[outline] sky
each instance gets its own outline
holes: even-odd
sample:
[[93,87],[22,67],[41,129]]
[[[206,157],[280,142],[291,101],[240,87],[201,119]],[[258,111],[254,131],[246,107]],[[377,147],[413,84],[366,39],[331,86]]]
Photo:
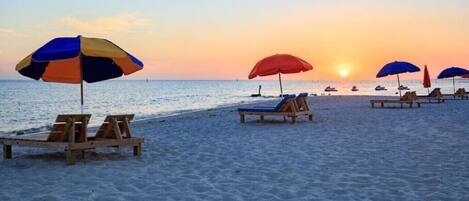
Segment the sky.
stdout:
[[[274,54],[285,53],[297,56],[311,63],[315,69],[304,73],[285,75],[286,79],[317,80],[372,80],[382,66],[393,61],[408,61],[420,67],[427,65],[433,78],[445,67],[454,66],[469,67],[469,0],[409,0],[405,1],[385,0],[293,0],[289,1],[279,0],[137,0],[130,1],[104,0],[58,1],[46,0],[12,1],[0,0],[0,79],[26,79],[14,70],[19,61],[55,37],[79,35],[109,39],[144,62],[144,69],[124,79],[212,79],[216,80],[231,79],[246,79],[251,69],[260,59]],[[422,72],[400,76],[404,79],[422,79]],[[273,76],[260,79],[277,79]]]

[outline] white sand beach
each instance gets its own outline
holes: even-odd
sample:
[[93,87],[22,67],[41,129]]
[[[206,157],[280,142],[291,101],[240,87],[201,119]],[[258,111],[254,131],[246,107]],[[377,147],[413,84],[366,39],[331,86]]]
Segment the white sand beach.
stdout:
[[[315,114],[315,119],[312,123],[301,117],[297,124],[285,123],[279,118],[266,117],[267,122],[261,124],[256,117],[247,117],[247,123],[240,124],[236,107],[220,108],[139,122],[135,122],[132,127],[134,133],[145,138],[142,157],[134,157],[129,149],[102,149],[87,152],[85,159],[77,161],[76,165],[65,166],[63,150],[54,150],[31,148],[13,147],[13,160],[0,160],[0,201],[15,200],[168,200],[310,200],[469,200],[469,101],[447,101],[441,104],[424,104],[421,108],[401,109],[371,109],[368,96],[325,96],[309,98],[310,104]],[[275,100],[263,104],[275,104]]]

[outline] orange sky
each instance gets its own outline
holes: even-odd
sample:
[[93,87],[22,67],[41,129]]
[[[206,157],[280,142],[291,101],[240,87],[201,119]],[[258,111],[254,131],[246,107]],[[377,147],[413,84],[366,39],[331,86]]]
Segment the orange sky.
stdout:
[[[396,60],[405,60],[422,67],[427,64],[433,78],[445,67],[452,66],[469,67],[469,4],[464,1],[421,1],[417,0],[405,2],[389,1],[378,2],[362,0],[353,2],[335,1],[257,1],[253,2],[223,1],[213,3],[209,1],[191,2],[187,4],[144,1],[137,5],[128,5],[128,10],[122,10],[123,5],[115,5],[116,9],[99,10],[89,2],[85,2],[81,7],[88,12],[68,11],[59,6],[56,12],[43,16],[31,14],[15,18],[14,13],[20,10],[22,5],[12,3],[0,9],[3,13],[0,19],[0,79],[15,79],[22,78],[13,70],[16,63],[53,37],[82,35],[108,38],[143,61],[145,69],[125,79],[245,79],[256,62],[266,56],[278,53],[289,53],[302,58],[314,65],[314,70],[303,74],[284,76],[288,79],[324,80],[349,79],[374,79],[377,72],[384,64]],[[340,78],[339,73],[340,69],[346,69],[350,71],[348,78]],[[421,73],[402,76],[409,79],[421,79]],[[47,6],[47,2],[36,6]],[[35,22],[31,26],[28,21]]]

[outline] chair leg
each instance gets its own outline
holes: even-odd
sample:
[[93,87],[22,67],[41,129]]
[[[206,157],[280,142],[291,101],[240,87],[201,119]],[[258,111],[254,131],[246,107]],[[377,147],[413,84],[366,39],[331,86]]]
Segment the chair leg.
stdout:
[[69,165],[74,165],[75,163],[75,158],[74,151],[70,150],[65,150],[66,154],[66,164]]
[[85,150],[81,150],[80,155],[81,153],[81,159],[85,159]]
[[3,147],[3,151],[4,159],[11,159],[12,157],[12,146],[10,145],[5,145],[4,143]]
[[133,155],[136,156],[140,156],[142,155],[141,144],[137,144],[139,145],[135,145],[133,148]]
[[292,120],[292,124],[295,124],[296,122],[296,116],[292,116],[291,118]]
[[244,114],[240,114],[240,123],[245,123],[245,115]]
[[264,115],[260,115],[260,121],[263,122],[264,120]]

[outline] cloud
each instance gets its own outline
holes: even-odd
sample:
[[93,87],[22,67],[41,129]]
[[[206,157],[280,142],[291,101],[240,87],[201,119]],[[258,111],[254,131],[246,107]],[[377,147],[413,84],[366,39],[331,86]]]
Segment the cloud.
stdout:
[[18,35],[18,34],[15,30],[11,29],[1,28],[0,26],[0,37],[9,37]]
[[103,34],[107,34],[121,32],[128,32],[135,28],[140,27],[148,23],[147,19],[143,17],[131,14],[120,14],[122,15],[111,16],[98,18],[90,20],[83,20],[78,18],[72,17],[66,17],[58,19],[56,22],[64,26],[71,31],[76,32],[82,33]]

